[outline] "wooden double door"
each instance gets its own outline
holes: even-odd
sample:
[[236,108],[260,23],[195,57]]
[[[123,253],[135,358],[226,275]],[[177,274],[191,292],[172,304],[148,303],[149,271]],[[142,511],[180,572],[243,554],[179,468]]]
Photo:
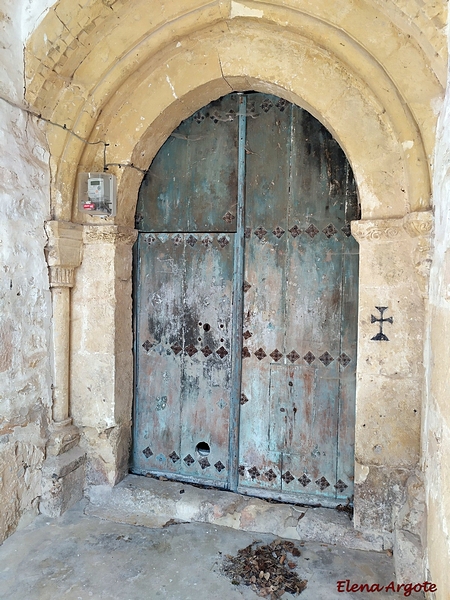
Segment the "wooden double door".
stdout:
[[135,346],[136,364],[132,471],[200,483],[256,495],[333,505],[353,495],[355,382],[358,284],[358,245],[351,235],[350,221],[359,218],[358,201],[352,171],[340,147],[325,128],[306,111],[278,97],[253,93],[227,95],[207,106],[182,123],[163,145],[142,182],[135,223],[140,232],[135,250]]

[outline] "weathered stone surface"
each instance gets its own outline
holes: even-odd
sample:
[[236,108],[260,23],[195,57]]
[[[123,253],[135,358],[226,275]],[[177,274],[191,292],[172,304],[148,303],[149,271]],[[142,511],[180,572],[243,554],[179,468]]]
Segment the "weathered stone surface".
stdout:
[[417,580],[417,573],[422,563],[423,557],[423,549],[419,537],[407,531],[396,530],[394,536],[394,543],[393,548],[396,577],[398,583],[409,583]]
[[406,492],[406,483],[411,473],[405,469],[394,469],[381,466],[370,465],[363,479],[355,482],[355,528],[366,533],[392,532],[394,527],[394,515],[405,502]]
[[[0,543],[13,532],[21,521],[37,513],[38,500],[41,492],[41,468],[45,455],[46,429],[50,416],[50,325],[51,311],[47,269],[44,256],[45,237],[44,220],[48,218],[50,207],[49,191],[50,187],[49,158],[45,136],[26,113],[0,99],[0,144],[2,149],[0,164],[0,327]],[[21,27],[21,3],[3,2],[0,13],[0,25],[2,42],[0,46],[0,96],[16,103],[23,103],[23,43]]]
[[86,455],[81,448],[75,447],[64,453],[58,456],[52,456],[45,461],[42,471],[42,494],[39,506],[40,513],[55,517],[59,516],[72,506],[83,497],[83,491],[85,483],[85,471],[84,467],[86,459]]

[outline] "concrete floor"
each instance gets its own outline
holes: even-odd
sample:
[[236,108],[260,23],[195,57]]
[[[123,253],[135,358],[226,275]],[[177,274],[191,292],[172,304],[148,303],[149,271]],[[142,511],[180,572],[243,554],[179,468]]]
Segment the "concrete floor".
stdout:
[[[114,522],[85,514],[86,501],[82,501],[58,519],[51,519],[41,515],[30,525],[11,536],[0,548],[0,598],[6,600],[149,600],[158,599],[181,600],[208,600],[215,597],[225,600],[256,600],[260,597],[248,587],[234,585],[221,571],[223,557],[227,554],[235,555],[238,550],[257,540],[267,543],[275,539],[275,535],[251,533],[205,523],[174,524],[163,528],[152,528]],[[377,583],[384,587],[394,579],[393,560],[387,553],[349,549],[322,543],[306,542],[297,561],[297,571],[300,577],[308,580],[308,586],[301,596],[302,600],[333,600],[338,599],[377,600],[405,598],[404,593],[382,592],[338,592],[336,581],[350,579],[352,583]],[[422,594],[412,593],[409,598],[423,598]],[[290,600],[295,597],[286,593],[282,600]]]

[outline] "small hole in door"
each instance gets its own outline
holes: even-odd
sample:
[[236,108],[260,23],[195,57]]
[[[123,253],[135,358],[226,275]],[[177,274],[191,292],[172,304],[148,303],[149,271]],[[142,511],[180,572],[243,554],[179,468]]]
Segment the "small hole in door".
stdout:
[[209,324],[207,323],[206,322],[203,326],[204,331],[208,332],[210,329],[211,328]]
[[196,447],[196,451],[202,456],[206,456],[210,454],[210,447],[206,442],[202,441],[203,442],[199,442]]

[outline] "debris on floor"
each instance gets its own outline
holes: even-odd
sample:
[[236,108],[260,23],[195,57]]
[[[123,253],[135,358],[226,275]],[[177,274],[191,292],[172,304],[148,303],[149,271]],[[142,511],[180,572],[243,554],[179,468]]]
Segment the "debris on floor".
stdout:
[[299,578],[295,571],[297,564],[295,560],[302,553],[293,542],[278,539],[267,545],[263,545],[259,542],[254,542],[248,546],[238,551],[236,556],[226,555],[223,566],[223,572],[232,580],[232,584],[250,586],[259,596],[274,600],[283,596],[285,592],[293,594],[300,594],[307,586],[307,581]]

